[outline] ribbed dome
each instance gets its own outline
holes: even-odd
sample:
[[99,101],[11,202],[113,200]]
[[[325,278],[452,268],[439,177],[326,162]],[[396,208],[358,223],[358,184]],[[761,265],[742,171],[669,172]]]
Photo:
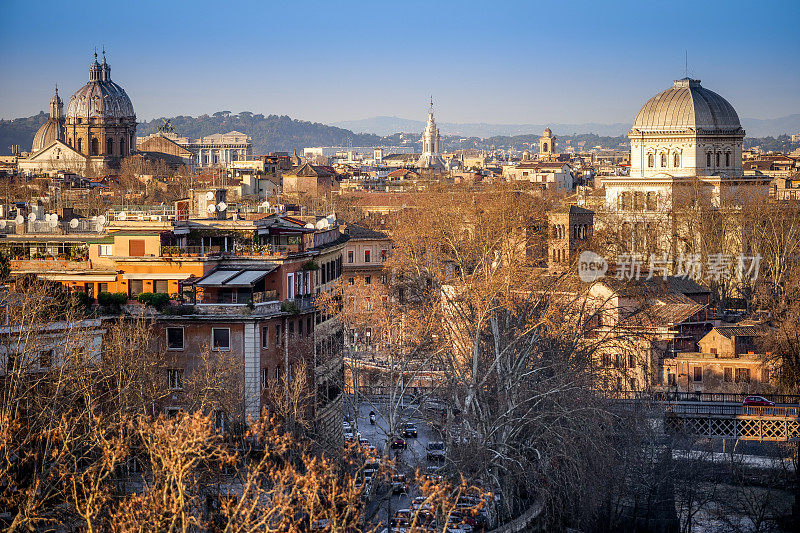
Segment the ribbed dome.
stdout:
[[35,152],[44,148],[55,140],[63,140],[63,124],[56,119],[51,118],[43,124],[35,134],[32,146],[32,151]]
[[130,99],[124,90],[110,79],[110,67],[103,58],[102,66],[95,60],[90,67],[90,81],[71,96],[66,113],[67,118],[98,118],[102,120],[110,119],[135,118],[134,110]]
[[684,78],[674,81],[673,87],[656,95],[646,102],[635,118],[633,130],[643,132],[679,131],[694,130],[699,132],[720,133],[743,132],[737,113],[731,104],[718,94],[702,87],[699,80]]

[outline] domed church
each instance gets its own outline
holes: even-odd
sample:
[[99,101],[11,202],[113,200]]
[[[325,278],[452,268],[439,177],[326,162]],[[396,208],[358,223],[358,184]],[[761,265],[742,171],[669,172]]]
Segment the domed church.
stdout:
[[122,159],[132,153],[135,148],[136,130],[136,116],[130,99],[123,88],[111,80],[111,69],[103,52],[102,63],[98,62],[96,53],[89,69],[89,81],[72,95],[64,116],[63,103],[57,91],[50,103],[50,117],[35,135],[31,154],[26,160],[20,161],[20,169],[30,172],[43,172],[65,170],[78,172],[113,173],[118,170]]
[[[675,211],[681,207],[698,201],[712,209],[735,207],[745,201],[768,192],[769,177],[744,175],[742,169],[742,147],[745,134],[735,109],[724,97],[702,86],[701,82],[687,77],[674,81],[672,86],[649,99],[637,113],[629,137],[631,143],[630,172],[628,176],[604,177],[606,212],[613,220],[606,219],[608,224],[622,224],[628,250],[636,252],[665,252],[675,255],[686,252],[685,245],[691,238],[681,238]],[[671,238],[676,235],[682,244]]]

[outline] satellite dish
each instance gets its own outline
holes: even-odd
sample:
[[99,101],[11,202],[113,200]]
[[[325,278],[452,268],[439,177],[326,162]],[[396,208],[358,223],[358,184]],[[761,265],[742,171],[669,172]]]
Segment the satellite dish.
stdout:
[[310,222],[305,225],[305,228],[310,229],[314,229],[315,227],[313,223]]
[[28,217],[28,219],[31,223],[32,222],[36,221],[37,217],[35,213],[30,213]]
[[324,219],[319,221],[315,224],[316,229],[320,230],[324,228],[323,223]]
[[0,220],[0,228],[5,228],[6,226],[6,220]]
[[118,213],[117,218],[118,220],[125,221],[127,217],[127,215],[125,211],[121,211],[123,212]]
[[224,202],[219,202],[221,203],[217,204],[217,209],[220,211],[225,211],[227,207],[227,204]]
[[69,224],[70,228],[74,229],[78,227],[79,223],[78,219],[76,218],[74,218],[70,220]]
[[57,225],[58,227],[58,219],[57,215],[54,214],[54,216],[51,216],[47,222],[49,226],[53,227],[54,229]]
[[107,221],[105,215],[101,215],[97,217],[97,223],[100,225],[105,225]]
[[18,226],[19,225],[24,223],[24,217],[21,215],[17,215],[17,217],[15,218],[15,222]]
[[327,228],[330,227],[330,224],[327,219],[323,219],[319,222],[321,222],[323,228]]
[[99,233],[102,233],[104,228],[103,225],[98,223],[95,227],[95,231]]
[[213,204],[209,204],[207,207],[207,211],[210,213],[214,213],[216,210],[216,206]]
[[208,191],[206,194],[206,199],[210,201],[215,199],[215,196],[213,191]]

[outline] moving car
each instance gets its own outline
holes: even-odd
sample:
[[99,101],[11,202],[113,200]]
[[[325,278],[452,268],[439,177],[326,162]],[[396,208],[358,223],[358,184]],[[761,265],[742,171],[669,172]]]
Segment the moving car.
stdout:
[[403,449],[407,449],[407,444],[405,440],[402,438],[398,437],[393,439],[392,440],[390,446],[393,450]]
[[417,438],[418,434],[418,430],[416,425],[412,423],[408,422],[401,425],[401,436],[408,438]]
[[769,407],[775,406],[775,403],[761,396],[747,396],[743,401],[743,406],[771,406]]

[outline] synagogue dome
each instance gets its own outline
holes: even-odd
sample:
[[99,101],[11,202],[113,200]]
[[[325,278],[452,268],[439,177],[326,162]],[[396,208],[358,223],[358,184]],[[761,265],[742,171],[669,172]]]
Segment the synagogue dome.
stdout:
[[680,132],[691,131],[701,133],[744,133],[738,115],[732,105],[720,95],[701,86],[700,80],[684,78],[674,81],[672,87],[655,95],[642,106],[634,121],[633,132],[637,133],[660,132]]

